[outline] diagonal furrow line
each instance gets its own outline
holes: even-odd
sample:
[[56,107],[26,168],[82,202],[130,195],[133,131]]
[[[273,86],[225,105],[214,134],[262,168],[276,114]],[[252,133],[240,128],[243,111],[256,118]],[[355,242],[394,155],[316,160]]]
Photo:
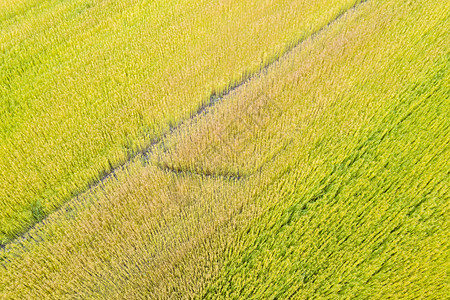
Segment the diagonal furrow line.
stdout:
[[185,175],[194,176],[198,176],[206,178],[216,178],[225,179],[234,181],[247,179],[249,176],[231,173],[222,173],[218,172],[200,171],[190,170],[183,168],[178,168],[170,167],[166,165],[161,163],[157,163],[156,166],[163,171],[168,172],[175,174],[179,176],[187,176]]
[[[21,246],[26,251],[23,242],[33,239],[36,243],[40,243],[43,239],[38,234],[32,235],[32,232],[36,232],[45,226],[48,221],[49,217],[65,211],[71,211],[79,209],[76,203],[83,201],[83,196],[104,185],[105,181],[117,178],[117,173],[123,171],[139,158],[148,163],[150,157],[154,152],[157,145],[168,137],[176,132],[181,126],[210,111],[211,108],[221,101],[228,95],[235,90],[244,85],[254,78],[263,74],[272,66],[284,58],[303,43],[308,40],[313,39],[342,18],[346,14],[350,11],[355,9],[360,5],[369,0],[362,0],[356,2],[353,6],[341,12],[324,26],[312,33],[307,37],[303,37],[291,44],[277,57],[263,65],[258,71],[252,74],[246,74],[240,82],[235,83],[219,93],[212,93],[207,101],[200,106],[197,111],[188,118],[181,120],[177,125],[172,125],[164,132],[159,136],[154,138],[147,147],[133,154],[124,162],[120,164],[95,182],[89,185],[86,189],[70,199],[39,222],[30,227],[16,238],[7,243],[0,246],[0,264],[4,266],[4,261],[1,255],[3,251],[9,252],[6,248],[9,245],[14,245]],[[236,181],[244,180],[248,177],[234,174],[204,173],[173,169],[166,166],[157,165],[161,170],[174,173],[177,175],[192,175],[213,178],[221,178]]]

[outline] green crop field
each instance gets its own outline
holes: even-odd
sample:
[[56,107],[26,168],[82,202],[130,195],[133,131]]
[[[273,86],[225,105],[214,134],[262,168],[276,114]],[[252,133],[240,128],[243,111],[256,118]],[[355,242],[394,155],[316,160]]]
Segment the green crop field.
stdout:
[[102,1],[8,1],[0,3],[0,242],[0,299],[194,299],[333,299],[337,298],[404,299],[447,299],[450,288],[450,117],[450,8],[447,2],[384,0],[350,1],[273,1],[124,2]]

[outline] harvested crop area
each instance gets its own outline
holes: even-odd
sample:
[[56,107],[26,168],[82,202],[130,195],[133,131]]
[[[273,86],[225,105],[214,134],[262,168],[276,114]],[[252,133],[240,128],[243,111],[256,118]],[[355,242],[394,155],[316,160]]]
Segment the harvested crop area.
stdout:
[[0,252],[0,299],[62,299],[66,298],[111,299],[330,299],[341,298],[446,299],[450,285],[450,210],[450,147],[450,50],[449,46],[450,10],[445,1],[436,3],[428,1],[371,0],[329,2],[280,1],[164,2],[53,2],[13,2],[0,6],[1,84],[1,137],[0,230],[2,241]]

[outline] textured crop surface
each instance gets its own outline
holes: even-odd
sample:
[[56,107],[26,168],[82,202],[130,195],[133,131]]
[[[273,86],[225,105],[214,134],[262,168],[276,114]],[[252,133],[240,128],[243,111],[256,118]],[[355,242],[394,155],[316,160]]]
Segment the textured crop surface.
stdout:
[[[148,135],[126,135],[132,151],[126,164],[95,186],[67,201],[46,218],[46,197],[29,205],[30,214],[39,222],[25,234],[0,248],[0,298],[11,299],[81,298],[96,299],[360,299],[447,299],[450,288],[450,192],[450,49],[449,45],[450,11],[446,2],[385,0],[370,0],[352,7],[347,3],[332,11],[326,4],[262,2],[253,6],[254,12],[235,10],[245,3],[219,2],[236,12],[234,23],[223,27],[230,40],[223,40],[214,32],[214,43],[201,36],[181,53],[175,50],[164,71],[182,67],[187,53],[204,59],[196,70],[184,69],[172,76],[155,71],[161,79],[136,78],[130,82],[142,86],[145,80],[154,80],[153,106],[164,110],[173,105],[171,113],[158,115],[148,108],[142,110],[159,129],[150,133],[160,138],[144,152],[138,152],[150,144]],[[233,26],[249,24],[250,15],[274,20],[261,35],[258,43],[248,48],[233,39]],[[54,12],[63,2],[35,5],[24,1],[0,15],[2,22],[23,18],[32,10]],[[201,2],[205,10],[167,4],[167,15],[179,8],[177,20],[194,22],[209,18],[216,5]],[[126,114],[136,106],[127,106],[107,108],[123,120],[116,130],[121,131],[133,118]],[[316,33],[282,56],[294,39],[281,38],[300,31]],[[108,87],[106,91],[116,91],[119,98],[144,106],[142,97],[128,98],[133,93]],[[281,45],[272,57],[250,56],[271,45]],[[214,104],[196,113],[197,109],[213,91]],[[330,12],[319,26],[312,12]],[[213,53],[229,59],[224,68]],[[87,74],[99,75],[103,69],[94,66]],[[220,25],[220,18],[211,22],[214,26],[201,28],[206,31]],[[260,27],[247,38],[258,40]],[[131,35],[123,35],[130,44],[137,38]],[[102,34],[113,34],[110,23]],[[178,124],[182,124],[161,135],[173,123]],[[126,13],[117,18],[122,27]],[[114,101],[110,98],[102,98],[105,105]],[[117,58],[109,62],[129,64]],[[292,16],[304,15],[303,23]],[[99,123],[106,126],[111,115]],[[270,3],[273,10],[262,11]],[[113,66],[105,65],[104,70],[109,72]],[[117,43],[110,51],[121,49]],[[90,38],[79,46],[84,49]],[[103,132],[113,134],[107,127]]]
[[190,116],[215,93],[222,93],[273,60],[357,2],[353,0],[291,1],[181,1],[33,1],[8,1],[0,5],[0,244],[6,243],[70,199],[101,179],[107,173],[149,145],[154,139],[171,126]]

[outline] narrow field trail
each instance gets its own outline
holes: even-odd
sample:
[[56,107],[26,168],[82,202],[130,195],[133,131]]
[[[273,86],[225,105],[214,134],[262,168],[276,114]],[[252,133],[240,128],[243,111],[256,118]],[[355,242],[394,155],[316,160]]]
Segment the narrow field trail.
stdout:
[[[184,125],[210,113],[216,104],[225,101],[230,94],[246,84],[253,79],[267,72],[269,68],[290,54],[296,49],[302,46],[303,42],[313,39],[342,18],[350,11],[355,9],[369,0],[363,0],[339,14],[325,26],[314,32],[309,36],[295,43],[278,57],[264,66],[256,73],[250,74],[245,78],[228,89],[216,94],[211,95],[208,102],[204,103],[190,118],[180,121],[178,124],[170,126],[167,131],[152,141],[148,147],[136,153],[132,154],[128,160],[104,175],[100,180],[91,184],[89,188],[68,201],[58,209],[54,211],[30,228],[20,236],[8,243],[0,246],[0,261],[3,266],[5,262],[1,258],[5,256],[2,252],[7,253],[15,252],[19,253],[25,251],[24,243],[33,242],[39,243],[44,239],[39,233],[50,222],[67,214],[74,214],[78,209],[82,209],[90,204],[87,195],[91,194],[95,191],[103,189],[106,183],[115,181],[126,173],[128,168],[133,164],[138,163],[146,164],[150,163],[152,156],[160,143],[173,135]],[[220,178],[235,181],[240,181],[246,179],[246,176],[242,176],[238,174],[226,174],[203,172],[193,172],[189,170],[173,168],[159,164],[155,165],[163,171],[179,175],[188,175],[199,176],[207,178]]]

